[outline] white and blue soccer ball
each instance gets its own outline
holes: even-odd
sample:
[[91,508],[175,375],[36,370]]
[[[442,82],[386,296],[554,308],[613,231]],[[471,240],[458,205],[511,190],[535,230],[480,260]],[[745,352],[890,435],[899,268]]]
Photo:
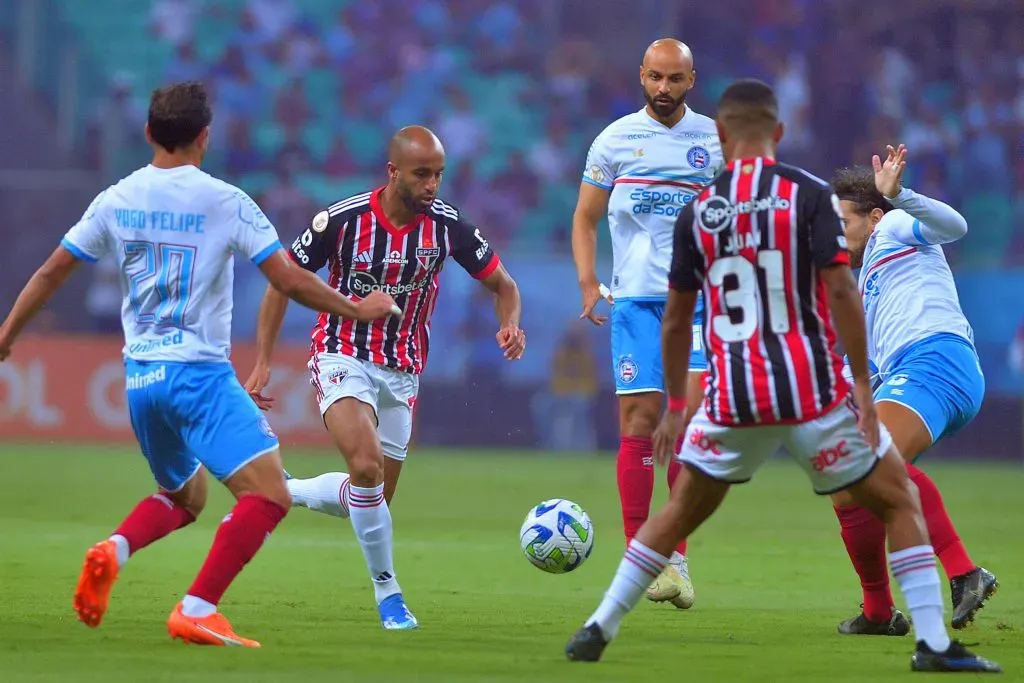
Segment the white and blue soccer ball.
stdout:
[[594,529],[589,516],[578,504],[565,499],[550,499],[542,502],[531,509],[527,515],[520,532],[521,547],[527,559],[535,566],[549,573],[561,574],[575,570],[591,555],[594,543]]

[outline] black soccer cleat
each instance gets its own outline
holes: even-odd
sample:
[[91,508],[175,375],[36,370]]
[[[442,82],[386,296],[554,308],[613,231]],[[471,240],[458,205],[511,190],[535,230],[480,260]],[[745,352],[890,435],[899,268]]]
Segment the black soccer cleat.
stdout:
[[974,654],[967,650],[960,641],[953,640],[946,651],[941,653],[934,652],[922,641],[918,641],[916,649],[911,661],[911,670],[917,672],[952,672],[975,673],[1003,673],[1002,668],[996,663]]
[[893,607],[891,619],[886,622],[876,622],[869,620],[863,612],[857,616],[840,623],[837,628],[838,633],[845,635],[906,636],[910,631],[910,622],[902,612]]
[[596,623],[584,627],[575,633],[566,646],[565,652],[568,660],[573,661],[595,662],[599,660],[608,642]]
[[999,584],[996,576],[985,568],[977,567],[970,573],[951,579],[950,584],[952,598],[953,614],[951,622],[952,628],[958,630],[963,629],[973,622],[978,611],[983,607],[985,602],[997,591]]

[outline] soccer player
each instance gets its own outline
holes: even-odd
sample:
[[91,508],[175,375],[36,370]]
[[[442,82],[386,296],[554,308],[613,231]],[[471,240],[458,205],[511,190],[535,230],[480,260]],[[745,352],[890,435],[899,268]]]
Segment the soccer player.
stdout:
[[[686,430],[678,458],[685,463],[665,508],[645,523],[631,543],[599,608],[567,645],[566,654],[572,660],[597,661],[645,589],[667,563],[672,549],[715,512],[732,485],[749,481],[762,463],[783,444],[808,474],[817,494],[848,490],[856,502],[873,510],[887,525],[891,565],[911,611],[918,641],[911,668],[918,671],[999,671],[998,666],[967,651],[960,643],[951,642],[945,628],[938,572],[914,488],[884,426],[879,425],[870,387],[865,323],[841,227],[839,201],[827,184],[797,168],[778,163],[774,155],[783,133],[772,88],[758,81],[744,80],[730,84],[719,101],[716,124],[729,163],[725,172],[685,209],[676,223],[669,296],[661,334],[669,404],[654,437],[655,458],[663,463]],[[694,416],[687,411],[686,388],[692,337],[690,327],[700,289],[707,303],[704,336],[710,370],[704,403]],[[837,333],[848,352],[854,381],[852,395],[834,347]]]
[[[931,541],[950,581],[953,611],[952,628],[964,629],[998,586],[995,575],[971,561],[933,481],[912,463],[936,441],[959,431],[977,415],[984,397],[985,382],[974,345],[972,329],[961,310],[955,284],[941,246],[963,237],[969,229],[964,218],[951,207],[901,186],[907,151],[901,144],[897,150],[890,147],[884,163],[875,155],[872,168],[860,167],[840,170],[833,183],[840,200],[853,267],[860,268],[859,283],[867,321],[869,357],[877,364],[883,382],[874,395],[880,418],[890,432],[918,490]],[[885,525],[867,509],[856,505],[846,491],[832,496],[845,544],[863,587],[863,612],[837,626],[841,634],[904,635],[910,630],[906,618],[893,604],[885,558]]]
[[42,267],[32,276],[0,329],[0,360],[5,359],[22,329],[64,283],[81,261],[94,262],[110,252],[117,256],[124,282],[123,318],[127,398],[133,429],[160,490],[140,502],[110,537],[89,548],[74,595],[74,609],[86,626],[99,627],[107,608],[111,588],[131,554],[196,520],[206,504],[205,467],[230,490],[238,502],[218,528],[210,553],[191,588],[170,614],[167,626],[170,636],[195,644],[258,647],[258,642],[239,636],[217,608],[223,594],[285,516],[290,506],[276,436],[237,380],[229,360],[233,273],[232,255],[241,255],[259,266],[274,288],[306,305],[341,317],[370,321],[391,315],[394,300],[382,293],[355,304],[288,259],[271,224],[246,193],[199,170],[208,145],[211,110],[201,83],[174,84],[152,93],[145,135],[155,151],[151,163],[99,194]]
[[[573,221],[573,251],[583,302],[583,317],[600,326],[607,320],[593,311],[602,296],[595,268],[597,225],[602,215],[608,216],[613,252],[613,271],[611,283],[611,351],[619,408],[620,444],[617,459],[617,479],[627,544],[649,515],[654,483],[651,439],[662,410],[664,382],[658,332],[665,306],[673,224],[685,205],[712,180],[724,162],[713,121],[686,106],[686,96],[694,86],[696,74],[690,49],[678,40],[660,39],[648,47],[639,74],[646,102],[645,108],[611,123],[596,139],[589,151]],[[682,610],[692,606],[695,598],[686,558],[686,539],[682,539],[662,574],[652,583],[646,596],[653,601],[670,601]],[[694,409],[701,399],[704,360],[700,350],[702,307],[699,301],[693,332],[694,346],[688,394]],[[681,466],[672,462],[667,476],[670,489]]]
[[[406,317],[367,324],[322,313],[312,331],[311,379],[326,428],[346,462],[348,473],[332,472],[308,480],[288,479],[294,505],[350,519],[368,566],[383,627],[390,630],[417,628],[418,622],[407,607],[396,578],[392,548],[392,521],[389,506],[408,451],[419,378],[427,360],[430,317],[439,295],[439,276],[448,256],[494,293],[499,329],[495,337],[507,360],[518,360],[525,350],[525,334],[519,327],[521,304],[518,288],[479,229],[456,208],[437,197],[446,157],[439,139],[428,129],[414,125],[398,131],[389,145],[388,185],[342,200],[316,215],[290,248],[293,261],[312,273],[327,265],[331,286],[343,294],[363,297],[379,290],[393,295]],[[261,307],[258,328],[258,359],[246,388],[261,407],[270,408],[273,400],[262,393],[268,382],[271,355],[282,324],[288,300],[269,287]]]

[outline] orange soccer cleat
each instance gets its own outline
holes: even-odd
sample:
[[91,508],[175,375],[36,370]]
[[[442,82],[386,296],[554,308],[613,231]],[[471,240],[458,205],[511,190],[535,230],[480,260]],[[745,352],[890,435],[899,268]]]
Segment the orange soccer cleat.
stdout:
[[99,626],[108,607],[110,592],[118,576],[119,567],[117,559],[116,544],[109,539],[95,545],[87,551],[84,563],[74,595],[73,604],[79,619],[88,626],[94,628]]
[[172,639],[179,639],[187,643],[202,645],[244,647],[260,648],[259,642],[241,637],[236,634],[227,618],[219,612],[205,617],[190,617],[182,614],[182,603],[178,603],[168,619],[167,630]]

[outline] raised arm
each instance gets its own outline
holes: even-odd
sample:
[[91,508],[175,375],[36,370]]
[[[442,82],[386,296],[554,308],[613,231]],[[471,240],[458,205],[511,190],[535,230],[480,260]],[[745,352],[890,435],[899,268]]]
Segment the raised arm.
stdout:
[[882,162],[879,156],[875,155],[872,160],[876,187],[895,208],[903,210],[915,219],[909,226],[904,221],[894,221],[888,231],[893,238],[902,243],[912,246],[945,244],[960,239],[966,235],[968,230],[966,219],[953,208],[942,202],[919,194],[908,188],[902,186],[902,175],[906,165],[907,148],[902,144],[895,149],[889,145],[886,161]]

